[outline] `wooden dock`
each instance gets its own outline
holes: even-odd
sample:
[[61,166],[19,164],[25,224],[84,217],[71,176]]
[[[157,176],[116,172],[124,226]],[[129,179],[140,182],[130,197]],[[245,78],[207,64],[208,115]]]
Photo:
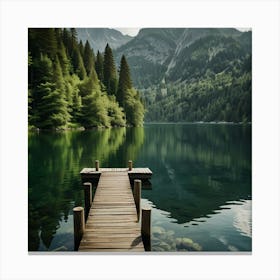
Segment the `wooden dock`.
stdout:
[[105,172],[124,172],[128,174],[130,180],[138,179],[143,180],[151,179],[152,173],[152,171],[148,168],[132,168],[130,171],[129,168],[99,168],[98,171],[94,168],[83,168],[83,169],[80,173],[83,182],[89,179],[99,179],[100,175]]
[[[141,181],[138,179],[151,179],[152,173],[149,168],[99,168],[99,166],[95,168],[85,168],[80,172],[83,182],[92,179],[99,179],[98,183],[92,203],[86,203],[86,191],[85,194],[85,205],[89,205],[89,209],[86,212],[87,219],[83,229],[80,243],[77,249],[81,252],[144,252],[146,247],[143,243],[143,221],[139,224],[141,191]],[[133,194],[129,180],[137,180],[134,182],[138,183],[138,191]],[[150,225],[150,215],[148,219],[144,224]],[[85,183],[84,185],[91,187],[91,183]],[[151,210],[147,210],[143,209],[142,211],[149,211],[149,216]],[[91,197],[91,191],[89,192]]]

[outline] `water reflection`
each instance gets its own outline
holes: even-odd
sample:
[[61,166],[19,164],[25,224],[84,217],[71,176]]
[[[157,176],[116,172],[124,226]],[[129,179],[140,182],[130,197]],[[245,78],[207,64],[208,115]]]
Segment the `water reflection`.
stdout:
[[95,159],[99,159],[102,167],[116,167],[125,166],[130,158],[135,162],[135,166],[149,167],[153,170],[152,185],[142,191],[143,203],[148,203],[153,207],[152,216],[152,249],[156,251],[178,251],[183,250],[214,251],[251,250],[251,126],[223,125],[179,124],[181,125],[148,125],[143,128],[120,128],[85,131],[72,131],[57,133],[29,133],[29,198],[29,250],[73,250],[73,231],[72,208],[77,205],[83,205],[83,195],[79,173],[82,168],[93,166]]
[[144,192],[145,197],[154,203],[156,207],[166,211],[179,223],[185,223],[197,218],[208,217],[209,214],[214,214],[223,205],[228,201],[236,201],[242,199],[250,199],[251,195],[251,134],[250,127],[231,126],[191,125],[186,125],[160,126],[152,125],[147,127],[145,134],[145,147],[141,149],[142,156],[147,163],[148,161],[153,168],[154,175],[152,179],[153,187],[153,192]]
[[[28,203],[29,201],[28,218],[29,229],[28,238],[28,246],[30,251],[43,250],[73,250],[73,226],[66,234],[65,230],[70,228],[67,224],[70,216],[72,224],[72,208],[76,205],[83,205],[83,196],[79,174],[80,170],[84,167],[88,167],[93,166],[94,159],[99,159],[102,166],[126,166],[127,160],[136,158],[139,150],[144,140],[144,129],[119,128],[117,129],[94,130],[90,131],[56,132],[29,133],[28,152],[28,182],[29,186],[28,191]],[[59,233],[60,228],[64,229],[64,233]],[[65,246],[64,242],[69,243]]]

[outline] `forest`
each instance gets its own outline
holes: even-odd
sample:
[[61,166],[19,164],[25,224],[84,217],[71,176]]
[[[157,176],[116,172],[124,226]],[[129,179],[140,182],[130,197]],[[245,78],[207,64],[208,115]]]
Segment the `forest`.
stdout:
[[236,38],[220,36],[206,36],[205,38],[199,39],[190,46],[185,48],[177,58],[178,63],[162,81],[155,85],[142,90],[145,100],[145,105],[148,109],[145,118],[148,121],[179,122],[194,122],[198,121],[211,122],[238,122],[247,123],[252,121],[252,66],[251,43],[251,33],[247,32]]
[[144,107],[141,100],[140,92],[135,89],[131,80],[129,66],[124,55],[122,56],[119,70],[116,65],[112,50],[107,43],[104,53],[95,54],[88,41],[84,43],[78,40],[76,28],[65,29],[57,28],[29,28],[28,33],[28,120],[29,128],[46,129],[90,128],[97,127],[132,126],[142,126],[144,117]]

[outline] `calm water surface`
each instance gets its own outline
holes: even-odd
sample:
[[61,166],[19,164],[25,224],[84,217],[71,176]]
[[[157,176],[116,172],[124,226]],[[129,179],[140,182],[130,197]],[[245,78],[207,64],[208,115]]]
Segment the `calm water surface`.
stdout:
[[251,251],[252,240],[251,217],[251,125],[195,124],[150,124],[142,128],[116,128],[103,130],[29,133],[29,186],[28,190],[29,206],[29,251],[72,251],[74,246],[73,241],[73,207],[83,205],[83,195],[79,173],[82,168],[93,166],[95,159],[99,159],[101,167],[125,167],[129,159],[133,160],[136,167],[148,167],[153,171],[152,186],[142,190],[142,205],[152,205],[152,251]]

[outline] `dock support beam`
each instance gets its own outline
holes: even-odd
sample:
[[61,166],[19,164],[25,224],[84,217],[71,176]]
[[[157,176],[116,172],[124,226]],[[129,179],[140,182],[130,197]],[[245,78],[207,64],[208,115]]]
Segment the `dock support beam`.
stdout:
[[142,211],[141,229],[141,233],[145,251],[151,251],[151,208],[143,208]]
[[95,160],[95,165],[96,171],[99,171],[99,160]]
[[85,229],[85,223],[84,212],[84,208],[82,207],[75,207],[74,209],[73,207],[74,223],[74,250],[77,251]]
[[141,180],[134,180],[134,185],[133,194],[136,207],[137,213],[137,222],[139,221],[140,217],[141,201],[141,192],[142,184]]
[[129,171],[132,171],[133,165],[133,163],[131,159],[130,161],[129,159],[128,164]]
[[92,203],[92,184],[90,182],[86,182],[83,184],[84,188],[84,196],[85,212],[85,218],[87,218],[89,213],[90,208]]

